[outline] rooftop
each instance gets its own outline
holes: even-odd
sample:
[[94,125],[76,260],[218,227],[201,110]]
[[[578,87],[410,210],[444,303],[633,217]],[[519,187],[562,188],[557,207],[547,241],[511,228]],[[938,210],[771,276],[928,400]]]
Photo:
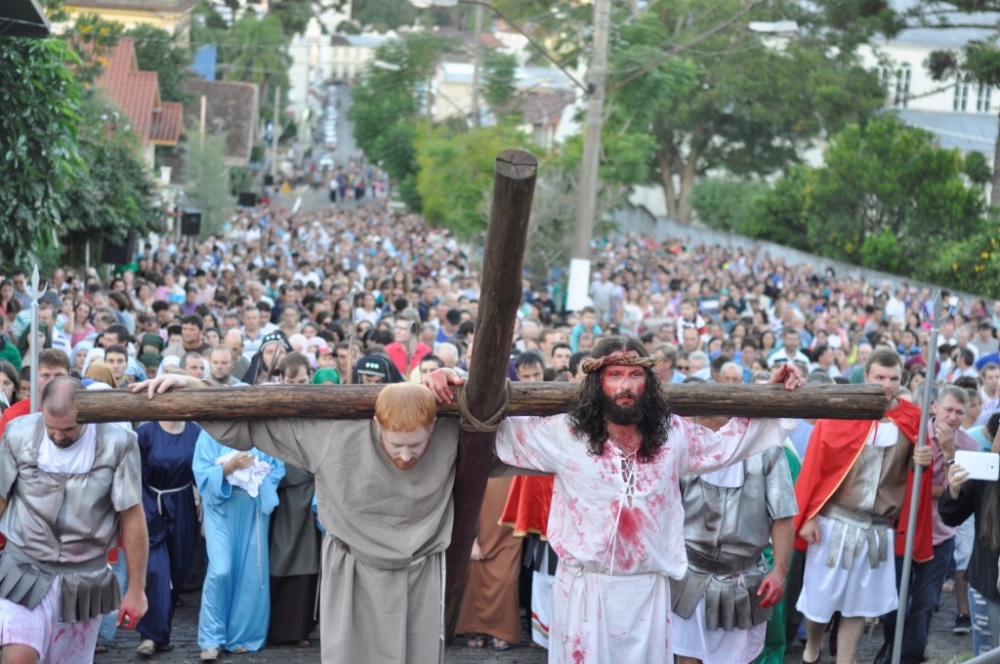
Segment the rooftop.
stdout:
[[899,109],[895,111],[900,119],[909,125],[929,131],[935,135],[940,146],[947,149],[957,148],[964,153],[973,152],[984,152],[992,155],[998,133],[997,116],[992,113],[964,113],[941,111],[932,111],[912,109]]

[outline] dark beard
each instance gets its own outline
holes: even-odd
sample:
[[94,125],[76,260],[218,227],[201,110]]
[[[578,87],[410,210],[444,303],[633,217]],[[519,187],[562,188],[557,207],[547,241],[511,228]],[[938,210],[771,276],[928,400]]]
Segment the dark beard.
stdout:
[[643,418],[643,414],[647,397],[645,393],[634,396],[634,402],[630,405],[619,405],[602,390],[599,394],[601,409],[604,418],[610,423],[618,425],[632,425],[640,423]]

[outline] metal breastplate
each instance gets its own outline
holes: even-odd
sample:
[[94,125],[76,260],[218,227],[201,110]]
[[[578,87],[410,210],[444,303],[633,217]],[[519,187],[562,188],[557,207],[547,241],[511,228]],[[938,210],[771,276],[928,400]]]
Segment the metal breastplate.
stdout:
[[912,447],[909,442],[896,431],[897,442],[893,445],[881,446],[866,444],[840,486],[829,502],[852,511],[890,517],[898,515],[903,502],[908,468]]

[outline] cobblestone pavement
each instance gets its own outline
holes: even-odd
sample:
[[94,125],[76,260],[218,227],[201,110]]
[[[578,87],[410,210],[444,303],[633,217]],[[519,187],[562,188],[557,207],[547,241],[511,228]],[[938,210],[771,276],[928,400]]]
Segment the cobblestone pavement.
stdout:
[[[941,610],[935,614],[927,654],[929,664],[949,664],[971,658],[971,637],[952,635],[955,610],[954,594],[943,594]],[[148,660],[157,664],[195,663],[199,661],[199,649],[197,643],[198,592],[184,595],[185,605],[180,607],[174,622],[173,642],[176,647],[173,652],[156,655]],[[446,651],[445,662],[451,664],[495,663],[514,664],[540,664],[546,661],[546,652],[523,644],[504,652],[479,651],[466,648],[463,641],[458,641]],[[227,654],[219,660],[224,663],[285,664],[317,664],[321,661],[318,644],[314,642],[313,647],[306,649],[294,647],[268,647],[259,652],[239,655]],[[135,655],[133,651],[140,641],[137,634],[119,631],[108,653],[96,655],[95,664],[118,664],[124,662],[147,661]],[[864,635],[858,659],[859,664],[870,664],[881,644],[881,627],[876,627],[873,636]],[[789,646],[785,664],[800,664],[802,647],[795,644]],[[828,664],[834,660],[824,648],[823,662]]]

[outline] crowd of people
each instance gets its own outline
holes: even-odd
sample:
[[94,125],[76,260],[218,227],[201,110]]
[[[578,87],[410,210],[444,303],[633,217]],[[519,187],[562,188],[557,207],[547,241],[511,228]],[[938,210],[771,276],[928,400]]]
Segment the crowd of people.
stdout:
[[[866,621],[881,617],[886,635],[879,662],[891,654],[911,469],[927,466],[917,522],[914,574],[902,661],[920,663],[942,588],[956,592],[955,633],[970,634],[976,654],[1000,645],[1000,492],[997,483],[971,480],[954,460],[956,450],[1000,451],[1000,305],[945,294],[936,360],[929,350],[930,290],[822,273],[759,253],[628,235],[596,243],[589,306],[568,312],[564,274],[526,275],[511,347],[510,379],[578,383],[586,407],[557,422],[509,419],[497,433],[499,466],[486,489],[458,631],[467,647],[503,650],[522,641],[522,615],[528,614],[532,641],[560,661],[653,661],[666,656],[709,664],[783,661],[787,641],[805,640],[804,662],[817,662],[826,631],[838,661],[853,662]],[[103,279],[95,269],[55,268],[39,305],[38,376],[47,439],[62,450],[56,421],[75,389],[135,391],[279,384],[424,383],[416,392],[388,391],[374,422],[281,421],[256,423],[122,422],[135,441],[141,499],[115,498],[118,513],[142,505],[149,554],[141,567],[135,542],[101,540],[122,592],[145,590],[149,609],[131,625],[143,638],[136,652],[146,657],[171,649],[171,619],[184,588],[202,585],[198,637],[203,661],[284,641],[308,647],[319,618],[325,661],[429,661],[414,653],[437,653],[444,552],[449,542],[457,430],[419,389],[447,401],[447,385],[461,383],[473,355],[480,290],[474,255],[450,233],[376,202],[366,207],[295,213],[263,207],[238,210],[222,232],[186,246],[163,238]],[[664,407],[660,424],[643,424],[653,411],[645,384],[780,382],[795,388],[798,376],[813,384],[868,383],[882,385],[892,403],[883,422],[679,418]],[[43,545],[22,535],[7,457],[29,444],[23,418],[30,416],[30,303],[24,270],[0,280],[0,436],[0,486],[12,501],[0,524],[9,541],[0,561],[0,622],[17,578],[3,560]],[[70,622],[87,621],[92,652],[104,648],[122,617],[108,594]],[[915,447],[923,389],[934,392],[927,447]],[[371,435],[384,453],[327,455]],[[398,472],[407,472],[408,510],[392,503]],[[94,429],[71,422],[70,448]],[[636,624],[651,625],[646,635],[621,643]],[[521,608],[519,582],[532,587]],[[43,553],[26,562],[48,568]],[[399,595],[412,603],[400,616]],[[388,477],[377,491],[369,478]],[[109,594],[108,577],[95,586]]]

